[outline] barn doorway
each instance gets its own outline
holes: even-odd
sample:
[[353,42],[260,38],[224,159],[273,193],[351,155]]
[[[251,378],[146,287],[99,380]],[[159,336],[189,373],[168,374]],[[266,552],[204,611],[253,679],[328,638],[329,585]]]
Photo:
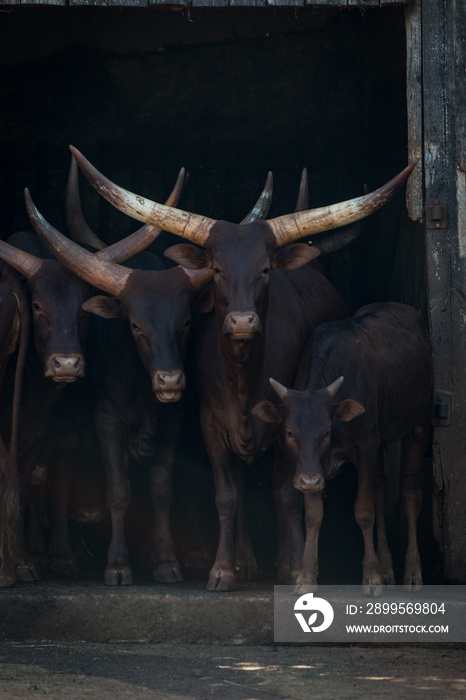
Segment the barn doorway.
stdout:
[[[23,203],[23,188],[28,186],[41,212],[54,225],[65,232],[63,204],[69,160],[68,143],[76,145],[104,174],[133,191],[161,201],[167,196],[182,165],[191,173],[189,185],[180,207],[215,218],[240,221],[254,204],[269,170],[275,175],[271,217],[293,210],[302,167],[309,168],[311,207],[359,196],[365,183],[373,190],[406,166],[407,143],[406,88],[406,42],[403,8],[391,7],[381,9],[251,8],[171,9],[155,6],[147,8],[78,7],[11,7],[0,21],[0,54],[3,100],[0,109],[0,234],[3,238],[29,225]],[[425,255],[422,228],[409,221],[402,194],[369,220],[366,233],[352,247],[323,261],[327,273],[353,311],[365,303],[393,300],[409,303],[426,313]],[[356,539],[360,536],[350,514],[355,478],[347,469],[328,489],[329,526],[322,532],[322,552],[330,551],[327,583],[334,577],[330,565],[335,547],[348,548],[338,540],[347,527],[339,525],[337,515],[344,511]],[[90,226],[109,244],[138,227],[101,200],[84,182],[81,189],[84,210]],[[430,479],[427,475],[421,546],[427,581],[438,576],[429,513]],[[265,572],[273,568],[274,517],[268,505],[255,533]],[[206,461],[193,421],[187,429],[189,448],[180,458],[193,466]],[[360,553],[355,562],[348,560],[334,572],[344,580],[351,568],[351,582],[358,580]],[[153,247],[161,253],[172,238],[165,233]],[[398,543],[398,514],[391,513],[394,536]]]

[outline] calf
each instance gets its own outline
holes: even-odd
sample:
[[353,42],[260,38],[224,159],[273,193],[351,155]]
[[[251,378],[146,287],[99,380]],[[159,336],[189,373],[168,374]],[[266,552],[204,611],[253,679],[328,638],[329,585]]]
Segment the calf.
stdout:
[[[350,319],[323,324],[316,330],[303,355],[294,390],[288,389],[271,378],[270,383],[281,400],[279,407],[265,400],[254,407],[253,413],[268,422],[281,422],[283,428],[279,437],[294,472],[293,485],[305,495],[306,543],[297,583],[316,586],[318,571],[318,536],[323,515],[322,496],[326,478],[333,478],[344,461],[351,461],[358,470],[358,490],[354,512],[364,538],[363,591],[365,595],[381,595],[382,582],[394,583],[391,556],[386,543],[383,515],[383,500],[381,446],[401,438],[403,461],[402,495],[407,527],[407,550],[405,560],[404,584],[407,589],[419,590],[422,586],[421,566],[417,543],[416,529],[421,503],[420,473],[431,421],[433,382],[432,352],[427,330],[418,313],[411,307],[397,303],[382,303],[363,307]],[[376,518],[378,535],[378,558],[374,550],[373,529]]]

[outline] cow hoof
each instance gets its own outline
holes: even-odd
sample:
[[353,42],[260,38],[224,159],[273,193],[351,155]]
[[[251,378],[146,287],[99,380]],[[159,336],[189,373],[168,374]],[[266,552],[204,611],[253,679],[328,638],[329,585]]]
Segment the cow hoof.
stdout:
[[365,582],[363,582],[362,587],[362,595],[365,597],[381,597],[383,588],[381,580],[380,579],[376,580],[372,580]]
[[110,586],[127,585],[132,585],[133,582],[131,569],[128,567],[123,567],[116,569],[118,568],[106,569],[104,579],[106,585]]
[[309,593],[313,593],[318,590],[318,586],[317,582],[315,583],[297,583],[293,591],[294,594],[300,596]]
[[297,595],[303,595],[303,594],[316,592],[318,590],[317,575],[307,574],[296,572],[296,575],[293,580],[295,583],[294,593]]
[[227,592],[235,590],[236,579],[235,575],[229,572],[219,570],[210,575],[206,590],[210,591],[219,592]]
[[417,592],[422,590],[423,584],[422,576],[418,574],[414,574],[410,575],[405,575],[403,583],[404,589],[410,592]]
[[16,576],[12,575],[4,574],[0,574],[0,588],[4,588],[13,586],[16,582]]
[[381,579],[383,586],[388,587],[386,588],[391,588],[395,586],[395,578],[393,572],[388,572],[384,573],[381,573]]
[[26,562],[19,564],[16,568],[16,577],[17,581],[28,582],[33,582],[40,581],[41,577],[36,567],[32,564]]
[[153,577],[155,582],[162,583],[175,583],[183,581],[183,577],[180,570],[178,565],[174,565],[170,563],[165,564],[158,565],[153,571]]

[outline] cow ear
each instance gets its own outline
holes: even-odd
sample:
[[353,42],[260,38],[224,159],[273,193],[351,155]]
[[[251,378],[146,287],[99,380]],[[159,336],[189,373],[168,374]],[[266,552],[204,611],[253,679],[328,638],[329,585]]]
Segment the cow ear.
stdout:
[[305,243],[300,243],[282,247],[273,252],[271,266],[283,269],[290,270],[298,269],[304,265],[317,257],[320,253],[319,249],[314,246],[311,246]]
[[104,318],[121,318],[123,317],[120,304],[116,298],[99,295],[89,299],[83,303],[82,308],[84,310]]
[[179,244],[169,247],[164,251],[164,255],[168,258],[176,262],[183,267],[194,270],[205,268],[210,266],[207,257],[206,253],[202,248],[187,244]]
[[197,313],[207,313],[211,312],[214,308],[214,291],[213,287],[208,287],[202,291],[196,298],[193,304],[193,311]]
[[352,420],[365,412],[365,408],[359,403],[351,399],[347,399],[340,402],[332,407],[332,420],[339,420],[343,421],[348,422]]
[[271,423],[282,422],[282,418],[279,410],[275,404],[269,401],[262,401],[255,405],[252,409],[252,414],[257,416],[266,422]]

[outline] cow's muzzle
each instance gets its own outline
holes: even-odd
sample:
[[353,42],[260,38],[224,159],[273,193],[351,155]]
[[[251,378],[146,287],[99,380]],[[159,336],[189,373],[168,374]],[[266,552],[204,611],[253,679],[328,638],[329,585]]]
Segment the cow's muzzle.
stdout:
[[45,365],[45,376],[51,378],[57,382],[66,382],[70,383],[84,376],[85,372],[85,361],[82,354],[52,354],[47,361]]
[[317,474],[310,475],[306,474],[296,474],[293,480],[294,487],[304,493],[316,493],[324,489],[325,481],[324,476]]
[[224,321],[223,328],[223,335],[229,337],[233,340],[238,340],[247,341],[252,340],[258,335],[262,334],[262,327],[261,322],[258,316],[255,312],[239,312],[236,311],[228,313]]
[[158,371],[154,374],[152,383],[153,389],[159,401],[165,403],[178,401],[181,397],[186,385],[186,378],[184,372],[180,370],[174,371]]

